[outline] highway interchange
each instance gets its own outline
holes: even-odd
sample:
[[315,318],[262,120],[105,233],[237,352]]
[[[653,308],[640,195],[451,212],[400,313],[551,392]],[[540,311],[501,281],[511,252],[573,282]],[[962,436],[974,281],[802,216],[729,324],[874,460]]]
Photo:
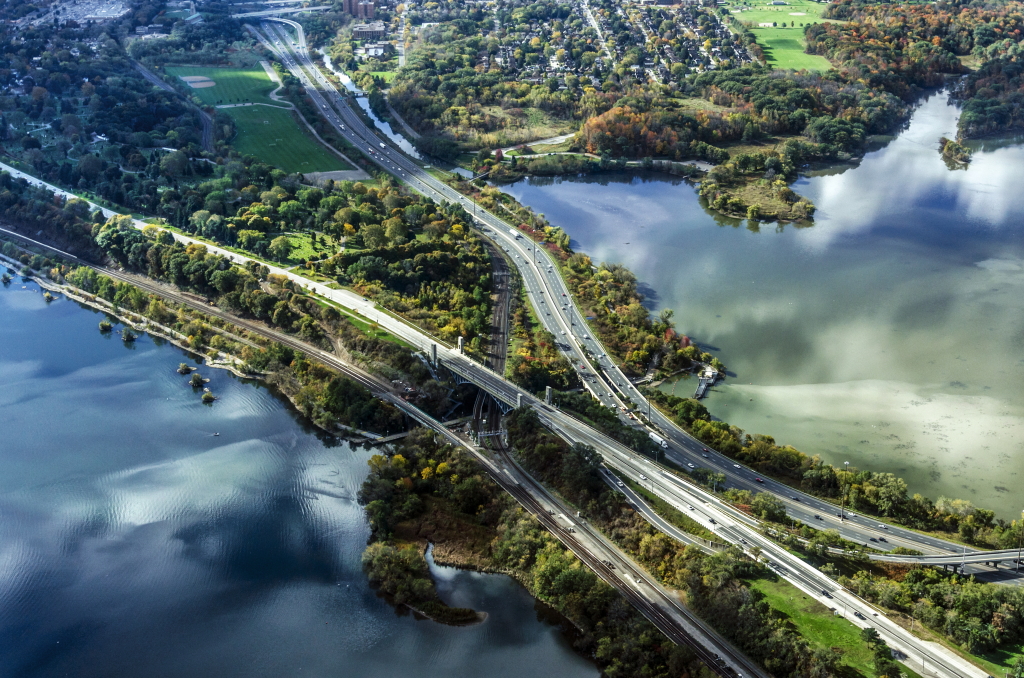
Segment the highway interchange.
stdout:
[[[936,644],[922,641],[762,534],[756,521],[718,500],[713,495],[567,415],[549,407],[497,375],[354,294],[315,283],[282,269],[273,269],[312,290],[357,311],[429,355],[434,344],[445,367],[470,380],[507,405],[532,404],[545,424],[568,441],[589,443],[602,454],[607,466],[641,484],[721,537],[751,553],[756,546],[778,574],[860,626],[875,626],[892,648],[899,650],[919,674],[941,676],[986,676],[984,672]],[[502,248],[520,273],[524,288],[546,329],[561,339],[562,350],[579,370],[588,389],[605,404],[621,413],[630,405],[646,411],[648,402],[620,371],[589,330],[547,253],[522,237],[499,218],[481,209],[427,172],[367,126],[310,59],[300,25],[286,20],[264,21],[265,36],[250,26],[253,32],[303,84],[315,105],[340,134],[384,169],[434,200],[458,203],[477,219],[479,229]],[[866,543],[873,537],[884,536],[890,546],[900,545],[947,557],[998,559],[992,554],[964,554],[960,546],[857,516],[839,522],[834,506],[767,479],[757,483],[757,474],[702,446],[652,407],[651,420],[670,444],[665,455],[680,467],[692,463],[726,474],[732,486],[772,492],[784,500],[791,515],[813,526],[838,528],[845,538]],[[721,651],[740,674],[753,675],[748,663],[732,651]],[[207,245],[209,249],[243,262],[244,257]],[[648,604],[660,609],[652,591],[644,591]],[[718,647],[713,640],[702,637],[703,648]],[[333,365],[337,358],[324,353],[320,358]],[[293,37],[280,23],[297,30]],[[599,365],[596,371],[590,357]]]
[[[458,203],[474,216],[481,231],[505,250],[519,271],[526,293],[546,328],[556,337],[563,337],[562,350],[582,372],[589,390],[608,406],[621,411],[628,403],[646,408],[647,402],[615,365],[587,327],[547,253],[528,242],[506,224],[431,175],[367,126],[310,58],[300,25],[288,20],[276,20],[262,25],[269,38],[252,29],[302,84],[325,118],[351,143],[384,169],[432,199]],[[826,604],[837,599],[855,624],[875,626],[889,643],[929,675],[958,676],[987,675],[939,645],[921,641],[848,592],[810,565],[790,555],[784,548],[760,535],[749,519],[712,497],[703,504],[709,524],[722,526],[716,532],[725,539],[750,550],[754,545],[778,567],[778,573]],[[479,385],[505,404],[530,403],[537,408],[544,423],[567,440],[585,442],[601,452],[608,466],[637,480],[649,479],[651,491],[678,507],[692,504],[695,495],[704,492],[563,413],[556,411],[456,351],[438,350],[447,368]],[[798,519],[802,510],[810,524],[815,512],[824,517],[835,509],[832,505],[782,486],[757,483],[751,470],[735,467],[730,460],[705,447],[652,409],[652,418],[660,431],[671,443],[669,457],[685,464],[692,460],[725,473],[735,485],[778,492]],[[890,543],[949,555],[962,551],[959,546],[897,528],[881,528],[858,517],[842,522],[846,534],[868,543],[874,534],[886,535]],[[386,327],[406,339],[410,331],[391,323]],[[596,359],[601,369],[593,371],[583,347]],[[427,349],[425,337],[409,342]],[[296,31],[293,36],[282,24]]]
[[[618,367],[592,333],[548,253],[501,220],[439,180],[391,144],[389,139],[369,128],[309,56],[300,25],[286,19],[263,23],[271,40],[262,39],[294,75],[298,77],[322,114],[345,138],[384,169],[432,198],[460,204],[475,218],[483,234],[498,244],[518,268],[525,290],[545,328],[558,339],[563,351],[579,372],[585,387],[605,405],[616,410],[628,425],[641,426],[635,419],[627,417],[623,408],[647,416],[659,434],[670,443],[665,456],[681,468],[693,464],[726,474],[728,486],[756,491],[769,491],[781,498],[793,518],[822,529],[837,529],[846,540],[867,544],[882,536],[872,547],[883,551],[900,546],[917,549],[924,553],[961,555],[962,546],[847,512],[840,520],[838,506],[794,489],[736,464],[688,435],[650,403]],[[297,38],[284,30],[284,24],[296,30]]]

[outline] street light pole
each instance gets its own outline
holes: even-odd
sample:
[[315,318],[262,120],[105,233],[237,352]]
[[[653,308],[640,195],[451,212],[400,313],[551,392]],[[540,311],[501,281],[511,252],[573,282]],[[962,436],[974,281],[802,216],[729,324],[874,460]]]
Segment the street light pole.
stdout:
[[[846,494],[847,490],[844,488],[843,496],[841,504],[841,515],[840,513],[841,522],[845,521],[845,504]],[[844,471],[848,474],[849,461],[844,461]]]
[[1019,575],[1020,569],[1022,551],[1022,547],[1024,547],[1024,509],[1021,513],[1022,517],[1021,523],[1019,527],[1019,539],[1018,556],[1016,566],[1016,571]]

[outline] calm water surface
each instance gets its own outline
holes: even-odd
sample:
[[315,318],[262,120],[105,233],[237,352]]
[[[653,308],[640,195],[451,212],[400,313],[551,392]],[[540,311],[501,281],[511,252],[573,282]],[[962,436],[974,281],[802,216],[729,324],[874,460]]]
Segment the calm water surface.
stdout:
[[[624,262],[645,284],[654,308],[674,308],[677,328],[715,351],[727,365],[731,376],[707,401],[712,413],[750,432],[766,433],[827,460],[900,473],[921,493],[965,497],[1013,518],[1024,506],[1024,267],[1024,147],[1007,143],[982,143],[968,171],[948,171],[936,150],[939,136],[954,136],[958,112],[940,94],[923,101],[908,129],[885,147],[866,156],[860,165],[811,174],[793,187],[819,207],[814,226],[801,228],[723,219],[703,209],[692,186],[657,175],[603,175],[556,181],[525,180],[508,191],[569,232],[577,248],[598,261]],[[666,387],[682,395],[691,395],[695,384],[687,380]]]
[[369,532],[355,495],[365,475],[370,451],[322,442],[287,405],[266,390],[216,370],[202,370],[220,401],[207,408],[174,370],[186,355],[143,336],[132,349],[96,330],[101,316],[62,299],[46,305],[37,286],[16,282],[0,294],[0,676],[274,676],[597,676],[596,667],[573,654],[557,628],[539,620],[530,596],[509,578],[436,569],[444,598],[489,612],[486,623],[458,629],[398,615],[368,587],[359,563]]

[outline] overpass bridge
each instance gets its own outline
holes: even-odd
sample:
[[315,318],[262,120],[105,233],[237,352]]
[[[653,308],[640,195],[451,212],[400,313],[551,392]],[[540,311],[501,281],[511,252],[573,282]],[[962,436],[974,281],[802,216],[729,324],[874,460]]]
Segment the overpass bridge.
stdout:
[[264,10],[234,14],[230,17],[238,19],[245,18],[269,18],[289,14],[295,14],[312,12],[330,10],[332,6],[298,7],[285,7],[281,7]]

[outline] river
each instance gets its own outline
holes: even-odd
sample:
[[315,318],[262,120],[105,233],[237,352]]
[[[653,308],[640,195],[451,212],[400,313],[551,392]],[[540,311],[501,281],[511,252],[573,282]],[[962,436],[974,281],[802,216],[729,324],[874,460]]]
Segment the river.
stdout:
[[[819,207],[813,226],[758,224],[724,218],[705,210],[692,186],[654,172],[522,181],[504,189],[570,233],[574,247],[598,261],[621,262],[638,274],[653,309],[674,308],[676,327],[721,357],[730,375],[706,400],[711,413],[752,433],[763,433],[832,462],[897,473],[908,480],[912,492],[966,498],[1007,518],[1019,517],[1024,473],[1024,209],[1020,179],[1024,174],[1024,147],[1013,140],[981,142],[968,170],[949,171],[937,153],[939,136],[954,137],[958,112],[940,93],[922,100],[906,130],[858,163],[809,173],[793,186]],[[682,396],[692,395],[695,383],[686,379],[664,386]]]
[[210,408],[174,369],[189,358],[183,351],[143,335],[132,347],[97,331],[100,315],[61,298],[47,305],[36,285],[18,280],[0,291],[0,375],[3,430],[0,434],[0,675],[25,677],[246,676],[492,676],[553,675],[597,677],[597,667],[572,652],[559,628],[548,622],[526,591],[509,578],[433,567],[443,599],[488,612],[485,623],[459,629],[398,614],[369,587],[359,562],[370,531],[355,497],[373,451],[325,441],[284,401],[260,385],[220,371],[200,369],[220,399]]

